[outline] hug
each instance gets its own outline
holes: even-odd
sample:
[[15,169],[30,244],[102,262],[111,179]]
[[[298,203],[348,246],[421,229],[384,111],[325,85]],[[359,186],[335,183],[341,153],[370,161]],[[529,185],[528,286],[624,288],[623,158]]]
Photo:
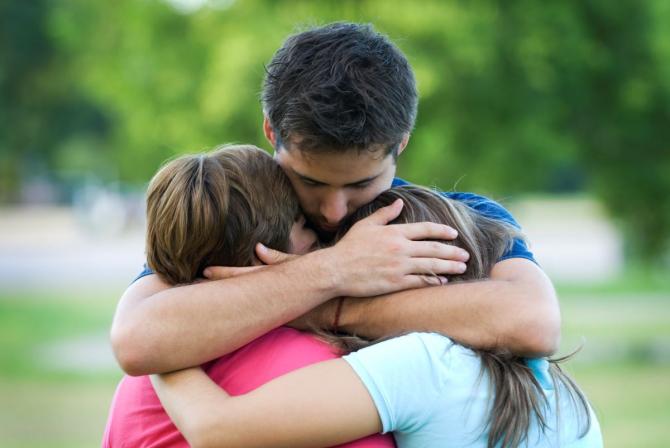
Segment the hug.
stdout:
[[548,356],[555,350],[560,332],[560,313],[551,283],[535,262],[517,223],[501,205],[472,193],[443,193],[412,185],[395,177],[397,161],[407,146],[416,117],[417,95],[414,77],[405,56],[386,38],[364,24],[333,24],[290,36],[269,65],[263,92],[264,132],[276,156],[247,145],[222,147],[213,152],[179,158],[165,165],[152,180],[147,197],[147,267],[118,303],[111,339],[120,364],[128,373],[117,389],[105,435],[104,446],[332,446],[345,443],[349,446],[602,446],[598,423],[582,391]]

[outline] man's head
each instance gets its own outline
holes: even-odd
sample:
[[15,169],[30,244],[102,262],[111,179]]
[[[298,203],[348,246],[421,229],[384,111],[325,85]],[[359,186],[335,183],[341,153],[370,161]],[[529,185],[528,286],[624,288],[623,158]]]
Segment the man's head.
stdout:
[[336,23],[299,33],[288,38],[269,63],[262,96],[265,117],[264,132],[276,151],[276,158],[287,173],[299,196],[301,204],[311,221],[327,233],[333,231],[346,216],[390,187],[395,170],[395,159],[406,145],[416,117],[417,94],[414,76],[408,61],[399,49],[384,36],[378,33],[369,25]]
[[254,247],[257,242],[284,252],[306,252],[316,240],[314,233],[302,228],[302,218],[297,199],[287,178],[273,159],[263,151],[248,144],[224,147],[206,154],[182,156],[164,165],[150,182],[147,195],[147,235],[146,240],[147,262],[154,271],[171,284],[188,283],[202,276],[203,268],[213,265],[248,266],[255,263]]

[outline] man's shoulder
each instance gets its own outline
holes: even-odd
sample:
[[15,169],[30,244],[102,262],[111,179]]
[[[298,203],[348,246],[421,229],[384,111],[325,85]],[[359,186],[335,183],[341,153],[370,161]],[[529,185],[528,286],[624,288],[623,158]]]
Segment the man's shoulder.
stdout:
[[[448,191],[448,192],[437,190],[442,195],[452,200],[462,202],[486,216],[495,219],[501,219],[518,227],[518,223],[514,219],[510,212],[498,202],[485,196],[470,192],[462,192]],[[414,184],[400,178],[394,178],[392,187],[406,186]]]
[[[465,204],[488,218],[504,222],[518,229],[522,228],[510,212],[502,205],[494,200],[478,194],[469,192],[448,192],[440,191],[440,194],[452,200],[456,200]],[[513,242],[512,247],[508,249],[499,261],[512,258],[524,258],[537,263],[525,240],[521,238],[516,238]],[[411,185],[411,183],[401,178],[395,178],[391,187],[397,187]]]
[[[471,192],[443,191],[433,186],[431,189],[450,199],[456,200],[468,203],[468,205],[474,205],[491,203],[502,207],[500,204],[492,199],[482,195]],[[392,185],[392,188],[397,187],[416,185],[401,178],[394,178]]]

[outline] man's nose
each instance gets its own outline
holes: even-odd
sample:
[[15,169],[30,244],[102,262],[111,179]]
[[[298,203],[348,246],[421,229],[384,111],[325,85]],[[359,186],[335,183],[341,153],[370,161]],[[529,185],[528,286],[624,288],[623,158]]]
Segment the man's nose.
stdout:
[[347,216],[348,206],[348,201],[344,192],[338,191],[339,192],[334,192],[325,197],[321,205],[321,213],[327,224],[332,225],[337,225]]

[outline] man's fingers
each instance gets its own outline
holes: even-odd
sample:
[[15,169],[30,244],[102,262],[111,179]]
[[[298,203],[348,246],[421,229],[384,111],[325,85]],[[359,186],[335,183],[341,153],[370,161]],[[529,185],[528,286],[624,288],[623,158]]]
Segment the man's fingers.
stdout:
[[428,275],[407,275],[403,281],[404,285],[404,289],[416,289],[428,286],[439,286],[443,285],[447,283],[446,278],[438,276]]
[[250,273],[256,271],[264,266],[235,267],[211,266],[205,269],[203,273],[205,277],[210,280],[220,280],[238,276]]
[[457,261],[428,258],[415,258],[411,261],[408,274],[420,274],[443,275],[459,275],[465,272],[467,268],[465,263]]
[[401,224],[397,225],[398,228],[406,238],[414,240],[454,240],[458,235],[457,231],[450,226],[428,222],[420,222],[422,223]]
[[445,244],[438,241],[411,241],[408,252],[410,256],[420,258],[436,258],[446,260],[450,260],[462,262],[467,262],[469,259],[469,253],[460,247],[449,244]]
[[381,208],[376,211],[372,214],[359,222],[362,224],[385,225],[391,221],[398,217],[403,207],[403,203],[401,199],[398,199],[389,205]]
[[298,255],[289,254],[269,248],[259,242],[256,246],[256,254],[261,262],[267,265],[272,265],[282,263],[286,261],[290,260],[296,257]]

